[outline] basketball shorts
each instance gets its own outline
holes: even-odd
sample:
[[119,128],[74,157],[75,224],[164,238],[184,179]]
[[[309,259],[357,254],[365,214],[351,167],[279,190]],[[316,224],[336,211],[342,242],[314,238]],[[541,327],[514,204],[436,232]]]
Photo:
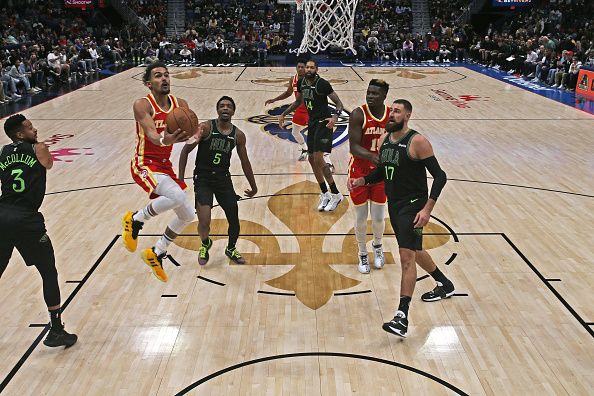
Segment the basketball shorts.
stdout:
[[[383,181],[377,183],[358,187],[350,192],[350,198],[354,205],[362,205],[369,201],[378,204],[385,204],[387,200]],[[352,165],[349,168],[349,178],[357,178],[366,176],[369,173],[356,166]]]
[[187,190],[187,185],[183,180],[179,180],[173,169],[170,161],[168,160],[162,163],[158,163],[157,161],[149,160],[145,159],[143,166],[136,166],[134,159],[131,164],[131,173],[134,181],[149,194],[150,199],[154,199],[160,196],[154,192],[158,182],[156,174],[161,174],[169,176],[175,183],[179,185],[182,190]]
[[46,233],[43,215],[39,212],[30,211],[16,206],[2,204],[0,207],[0,277],[9,263],[14,248],[16,248],[24,260],[27,266],[36,266],[41,268],[44,266],[54,265],[54,253],[51,241]]
[[237,205],[237,201],[241,198],[236,193],[233,186],[230,173],[226,172],[226,173],[202,171],[194,174],[194,189],[196,206],[201,205],[209,205],[212,209],[214,201],[213,198],[214,196],[219,204],[223,209],[232,205]]
[[308,124],[309,117],[306,109],[300,110],[300,108],[298,108],[294,113],[292,117],[292,123],[296,125],[303,126],[307,126]]
[[311,120],[310,118],[308,125],[307,141],[308,153],[311,154],[315,152],[321,152],[330,153],[332,149],[333,131],[332,129],[326,127],[327,121],[325,119],[319,120]]
[[427,201],[427,197],[421,197],[397,201],[388,201],[388,210],[391,224],[395,232],[399,248],[404,248],[417,251],[422,249],[423,228],[414,228],[414,220],[417,214],[425,205]]

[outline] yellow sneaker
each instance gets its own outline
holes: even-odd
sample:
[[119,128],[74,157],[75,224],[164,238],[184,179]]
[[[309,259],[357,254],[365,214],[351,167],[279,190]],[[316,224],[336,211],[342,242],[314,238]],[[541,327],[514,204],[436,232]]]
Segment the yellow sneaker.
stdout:
[[142,251],[141,256],[143,260],[151,269],[156,278],[163,282],[168,282],[168,276],[164,270],[162,265],[162,261],[165,256],[165,253],[159,256],[156,255],[153,248],[147,248]]
[[125,248],[131,252],[135,252],[137,248],[138,235],[143,226],[143,222],[135,221],[133,218],[134,213],[130,211],[125,213],[122,219],[122,225],[123,229],[122,234],[122,238]]

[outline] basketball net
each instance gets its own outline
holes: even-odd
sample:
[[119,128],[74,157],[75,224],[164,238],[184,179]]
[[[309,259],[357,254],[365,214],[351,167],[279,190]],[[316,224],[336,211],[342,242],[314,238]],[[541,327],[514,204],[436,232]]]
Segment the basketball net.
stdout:
[[355,55],[356,53],[353,42],[354,20],[355,10],[359,0],[296,0],[298,9],[303,9],[305,12],[305,30],[303,39],[298,52],[303,53],[310,51],[314,54],[324,50],[333,45],[345,49],[350,49]]

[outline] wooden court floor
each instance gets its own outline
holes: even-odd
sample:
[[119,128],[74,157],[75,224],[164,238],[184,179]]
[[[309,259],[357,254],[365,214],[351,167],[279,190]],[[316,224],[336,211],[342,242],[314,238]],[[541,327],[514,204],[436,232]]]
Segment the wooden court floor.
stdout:
[[[366,275],[358,274],[352,205],[346,199],[335,213],[321,214],[314,210],[318,194],[308,163],[297,162],[298,146],[288,140],[290,134],[274,125],[281,102],[265,108],[264,101],[282,92],[293,68],[172,68],[172,93],[187,100],[201,120],[214,117],[217,98],[230,94],[238,104],[234,123],[244,131],[259,190],[257,197],[238,203],[243,232],[237,246],[249,261],[245,266],[231,265],[224,255],[226,224],[220,207],[213,210],[213,234],[217,235],[207,267],[198,266],[195,222],[169,251],[180,265],[165,264],[171,280],[165,284],[154,279],[138,254],[127,253],[119,238],[121,215],[127,210],[137,210],[148,202],[147,196],[131,179],[129,168],[134,143],[132,102],[148,92],[139,79],[143,69],[132,69],[24,111],[38,129],[40,138],[49,142],[57,162],[48,175],[48,188],[42,211],[55,248],[67,329],[80,335],[78,344],[67,350],[49,350],[41,344],[47,322],[39,275],[15,253],[0,282],[1,301],[0,366],[3,392],[8,395],[170,395],[185,392],[198,395],[430,395],[452,394],[493,395],[594,395],[594,225],[594,116],[464,68],[320,68],[320,74],[331,81],[346,108],[335,135],[336,182],[345,195],[349,143],[344,143],[349,111],[363,103],[368,80],[381,77],[392,85],[387,99],[406,98],[414,104],[411,126],[429,137],[449,181],[433,213],[425,243],[438,264],[456,284],[457,296],[441,302],[423,303],[419,295],[435,286],[421,269],[410,311],[410,331],[406,340],[383,332],[380,325],[392,317],[398,302],[400,274],[396,241],[388,225],[384,242],[389,264]],[[153,244],[172,216],[166,213],[145,224],[138,251]],[[231,167],[237,192],[249,187],[235,156]],[[172,154],[176,165],[180,146]]]

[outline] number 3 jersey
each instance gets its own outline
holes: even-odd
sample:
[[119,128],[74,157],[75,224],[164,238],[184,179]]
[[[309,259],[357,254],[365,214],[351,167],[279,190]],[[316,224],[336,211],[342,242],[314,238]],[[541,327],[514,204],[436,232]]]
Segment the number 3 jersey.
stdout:
[[38,160],[36,156],[34,145],[27,142],[16,142],[3,147],[0,153],[0,175],[1,189],[0,204],[6,204],[16,206],[28,210],[37,212],[44,198],[46,186],[46,169]]
[[236,127],[232,125],[232,131],[228,134],[224,134],[219,131],[216,124],[216,120],[211,120],[211,130],[209,135],[200,141],[196,158],[194,174],[204,173],[215,174],[225,174],[229,172],[231,158],[232,152],[236,145]]

